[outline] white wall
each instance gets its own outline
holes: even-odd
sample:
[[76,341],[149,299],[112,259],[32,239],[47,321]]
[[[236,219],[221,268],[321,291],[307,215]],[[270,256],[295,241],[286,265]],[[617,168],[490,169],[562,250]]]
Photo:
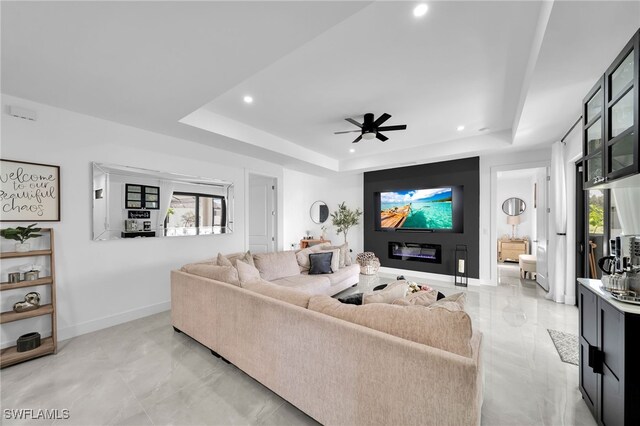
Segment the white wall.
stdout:
[[[314,176],[285,168],[284,173],[285,196],[284,205],[284,220],[286,224],[284,239],[284,248],[290,248],[292,244],[298,244],[301,238],[305,236],[305,231],[309,230],[313,236],[319,237],[321,233],[321,226],[312,222],[310,216],[310,206],[317,200],[323,201],[328,205],[330,213],[334,212],[340,203],[345,201],[347,206],[352,209],[358,208],[363,209],[363,174],[345,175],[326,177]],[[363,231],[361,218],[360,225],[349,230],[348,237],[349,246],[355,254],[361,252],[363,248]],[[329,228],[326,237],[335,243],[343,243],[343,234],[337,235],[329,217],[325,224]]]
[[507,199],[514,197],[521,199],[525,202],[526,209],[520,216],[521,223],[516,228],[516,236],[520,238],[527,237],[530,241],[534,239],[535,219],[536,220],[533,199],[533,191],[535,179],[535,174],[533,169],[530,176],[522,176],[516,177],[510,176],[509,172],[498,175],[496,192],[497,202],[495,208],[495,212],[497,220],[497,237],[500,238],[504,235],[512,236],[512,226],[507,223],[508,216],[502,211],[502,203]]
[[[168,309],[170,297],[169,272],[187,262],[214,256],[218,253],[244,250],[246,246],[245,223],[245,173],[249,170],[273,176],[282,182],[283,172],[280,166],[184,140],[165,136],[9,96],[2,96],[2,158],[57,165],[61,166],[61,222],[40,222],[41,226],[54,227],[56,234],[56,257],[58,324],[59,338],[63,339]],[[110,163],[199,176],[217,178],[233,182],[235,186],[235,226],[233,234],[174,238],[154,238],[92,242],[92,161]],[[37,321],[26,320],[2,326],[1,344],[14,343],[18,336],[28,331],[36,331]],[[34,122],[12,117],[6,114],[7,105],[15,105],[37,111],[38,120]],[[2,292],[2,311],[9,310],[27,291],[20,290]],[[7,281],[6,274],[16,267],[3,262],[1,281]],[[283,211],[282,190],[278,194],[279,210]],[[16,225],[4,222],[1,227]],[[278,230],[283,229],[281,216]],[[278,239],[282,241],[283,230]]]

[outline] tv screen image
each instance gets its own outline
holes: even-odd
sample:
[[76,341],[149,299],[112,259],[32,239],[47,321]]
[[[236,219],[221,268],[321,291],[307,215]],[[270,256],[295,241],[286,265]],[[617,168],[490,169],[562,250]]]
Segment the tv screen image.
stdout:
[[380,229],[397,229],[440,230],[453,230],[452,188],[448,187],[421,189],[380,193]]

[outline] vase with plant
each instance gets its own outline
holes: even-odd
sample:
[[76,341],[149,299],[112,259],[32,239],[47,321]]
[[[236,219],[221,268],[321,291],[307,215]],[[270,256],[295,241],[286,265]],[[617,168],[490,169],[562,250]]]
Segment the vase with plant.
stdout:
[[37,233],[41,231],[41,228],[36,228],[36,223],[35,223],[25,227],[8,228],[0,230],[0,236],[7,239],[18,241],[15,245],[15,252],[26,252],[30,251],[30,243],[26,242],[30,239],[40,237],[43,235]]
[[347,236],[349,229],[359,224],[359,219],[362,214],[361,210],[357,208],[354,210],[352,210],[346,206],[345,201],[338,205],[338,210],[331,213],[332,223],[336,228],[336,234],[344,233],[344,242],[347,243]]

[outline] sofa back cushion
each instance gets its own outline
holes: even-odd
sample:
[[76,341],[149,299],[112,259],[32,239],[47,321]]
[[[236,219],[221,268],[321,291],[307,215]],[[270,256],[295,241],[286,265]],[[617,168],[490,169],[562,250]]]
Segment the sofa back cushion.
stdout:
[[248,290],[301,307],[307,308],[311,295],[298,290],[278,285],[259,278],[251,280],[242,283],[242,287]]
[[181,269],[182,271],[196,275],[239,286],[240,284],[237,269],[231,266],[220,266],[213,264],[208,264],[194,263],[185,265]]
[[348,243],[343,243],[345,244],[325,247],[324,249],[329,250],[339,249],[340,251],[339,262],[339,268],[345,268],[343,267],[348,266],[352,263],[347,264],[347,258],[349,258],[349,252]]
[[255,254],[254,259],[255,267],[259,270],[261,277],[265,280],[270,281],[272,280],[300,274],[300,270],[297,262],[295,253],[292,251],[283,251],[281,252],[263,253]]
[[360,306],[348,304],[344,304],[337,300],[327,296],[314,296],[310,299],[308,309],[406,339],[412,341],[441,349],[467,357],[472,357],[472,349],[471,345],[472,329],[471,320],[468,314],[463,310],[453,310],[448,307],[402,306],[382,303],[374,303]]

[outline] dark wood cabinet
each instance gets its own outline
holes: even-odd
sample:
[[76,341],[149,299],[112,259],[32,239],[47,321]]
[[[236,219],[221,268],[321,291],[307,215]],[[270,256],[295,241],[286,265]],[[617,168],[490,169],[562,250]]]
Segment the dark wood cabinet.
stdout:
[[628,309],[619,302],[610,300],[599,288],[599,280],[580,280],[579,288],[579,324],[580,328],[579,343],[579,385],[583,398],[599,424],[604,425],[640,425],[640,366],[637,362],[640,358],[640,347],[638,335],[640,331],[640,308],[629,305]]
[[638,31],[626,45],[606,71],[583,100],[583,179],[584,189],[614,186],[623,178],[640,174],[640,150],[638,134],[640,122],[639,94],[640,90],[640,31]]

